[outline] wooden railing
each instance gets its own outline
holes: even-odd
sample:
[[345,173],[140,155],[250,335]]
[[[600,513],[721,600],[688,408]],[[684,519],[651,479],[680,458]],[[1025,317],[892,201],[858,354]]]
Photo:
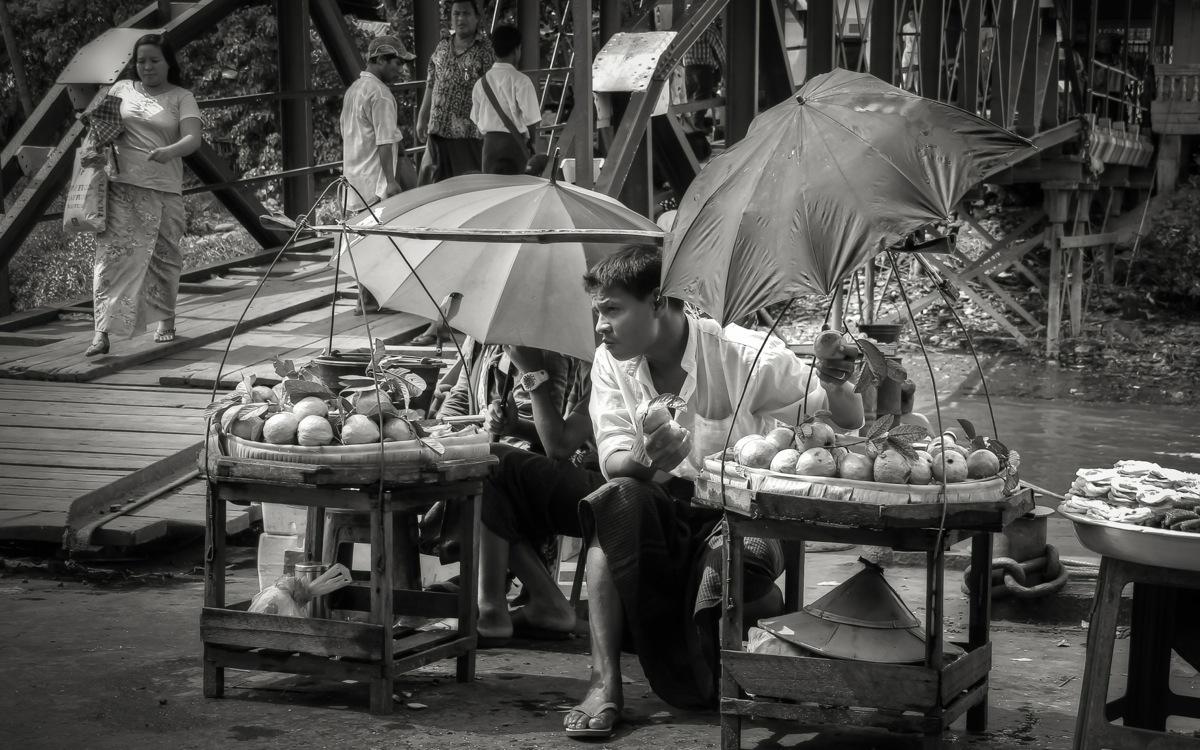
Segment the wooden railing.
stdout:
[[1091,103],[1090,111],[1100,118],[1110,118],[1115,121],[1123,121],[1132,125],[1144,123],[1146,112],[1141,100],[1145,85],[1143,79],[1131,71],[1093,59],[1090,91]]
[[1157,65],[1155,69],[1156,89],[1151,109],[1151,127],[1154,132],[1165,134],[1200,134],[1200,64]]

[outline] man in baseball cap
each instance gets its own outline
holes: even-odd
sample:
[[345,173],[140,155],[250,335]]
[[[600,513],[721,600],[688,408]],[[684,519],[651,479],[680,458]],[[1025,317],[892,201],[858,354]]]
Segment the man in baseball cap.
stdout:
[[400,78],[404,62],[415,58],[396,36],[386,35],[371,39],[367,53],[367,66],[358,79],[348,87],[344,97],[340,123],[343,140],[343,173],[349,184],[347,203],[349,210],[360,210],[382,199],[400,192],[401,188],[396,178],[396,162],[402,136],[398,124],[396,100],[388,85]]
[[393,35],[384,35],[372,39],[369,43],[367,57],[368,61],[372,61],[378,58],[396,57],[404,61],[412,61],[416,56],[409,52],[399,38]]

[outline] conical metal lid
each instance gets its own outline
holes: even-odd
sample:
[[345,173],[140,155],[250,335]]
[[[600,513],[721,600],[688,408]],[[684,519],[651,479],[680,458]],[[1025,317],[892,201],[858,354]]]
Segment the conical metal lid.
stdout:
[[865,568],[799,612],[759,621],[759,626],[776,636],[818,654],[838,658],[888,663],[913,663],[922,661],[925,656],[925,634],[918,620],[896,592],[887,582],[878,566],[860,558]]
[[919,627],[920,622],[886,580],[880,567],[864,559],[858,558],[864,565],[863,569],[819,599],[803,608],[807,612],[816,617],[837,623],[883,629],[902,629]]

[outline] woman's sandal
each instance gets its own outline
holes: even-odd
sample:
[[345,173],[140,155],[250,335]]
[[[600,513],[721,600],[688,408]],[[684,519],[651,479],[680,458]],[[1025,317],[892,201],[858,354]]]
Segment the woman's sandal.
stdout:
[[605,725],[598,727],[586,726],[582,728],[573,728],[564,726],[564,731],[567,736],[574,739],[610,739],[615,733],[615,728],[620,718],[620,708],[616,703],[607,702],[600,705],[594,714],[590,713],[580,705],[574,707],[570,711],[580,713],[588,717],[588,724],[598,720],[602,722],[606,714],[611,714],[611,720]]
[[176,332],[175,328],[170,328],[168,329],[160,329],[155,332],[154,337],[154,341],[157,343],[165,343],[173,341],[176,336]]
[[89,347],[85,351],[85,357],[93,357],[99,355],[108,354],[110,346],[109,338],[105,337],[102,341],[93,341]]

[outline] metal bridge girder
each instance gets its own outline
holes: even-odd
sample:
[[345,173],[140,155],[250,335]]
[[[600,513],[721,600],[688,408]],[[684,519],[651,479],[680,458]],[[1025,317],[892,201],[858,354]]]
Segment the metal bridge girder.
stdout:
[[694,44],[730,1],[728,0],[703,0],[694,5],[692,12],[680,27],[675,38],[660,57],[645,91],[633,94],[618,127],[596,187],[598,191],[614,197],[620,194],[653,113],[654,107],[673,68],[684,52]]
[[[25,239],[56,197],[60,195],[69,178],[72,164],[72,153],[83,133],[83,124],[75,120],[56,143],[47,160],[27,184],[10,209],[0,217],[0,267],[6,267]],[[46,95],[31,118],[27,121],[4,151],[0,161],[4,184],[9,184],[10,173],[20,169],[16,153],[23,145],[49,145],[44,134],[58,132],[62,122],[70,116],[71,110],[66,87],[55,85]],[[189,9],[180,12],[164,29],[164,33],[177,48],[208,32],[219,21],[243,5],[239,0],[202,0]],[[242,215],[266,213],[259,202],[241,192],[228,198],[242,204],[239,210]],[[122,25],[130,26],[158,21],[158,3],[152,3]]]

